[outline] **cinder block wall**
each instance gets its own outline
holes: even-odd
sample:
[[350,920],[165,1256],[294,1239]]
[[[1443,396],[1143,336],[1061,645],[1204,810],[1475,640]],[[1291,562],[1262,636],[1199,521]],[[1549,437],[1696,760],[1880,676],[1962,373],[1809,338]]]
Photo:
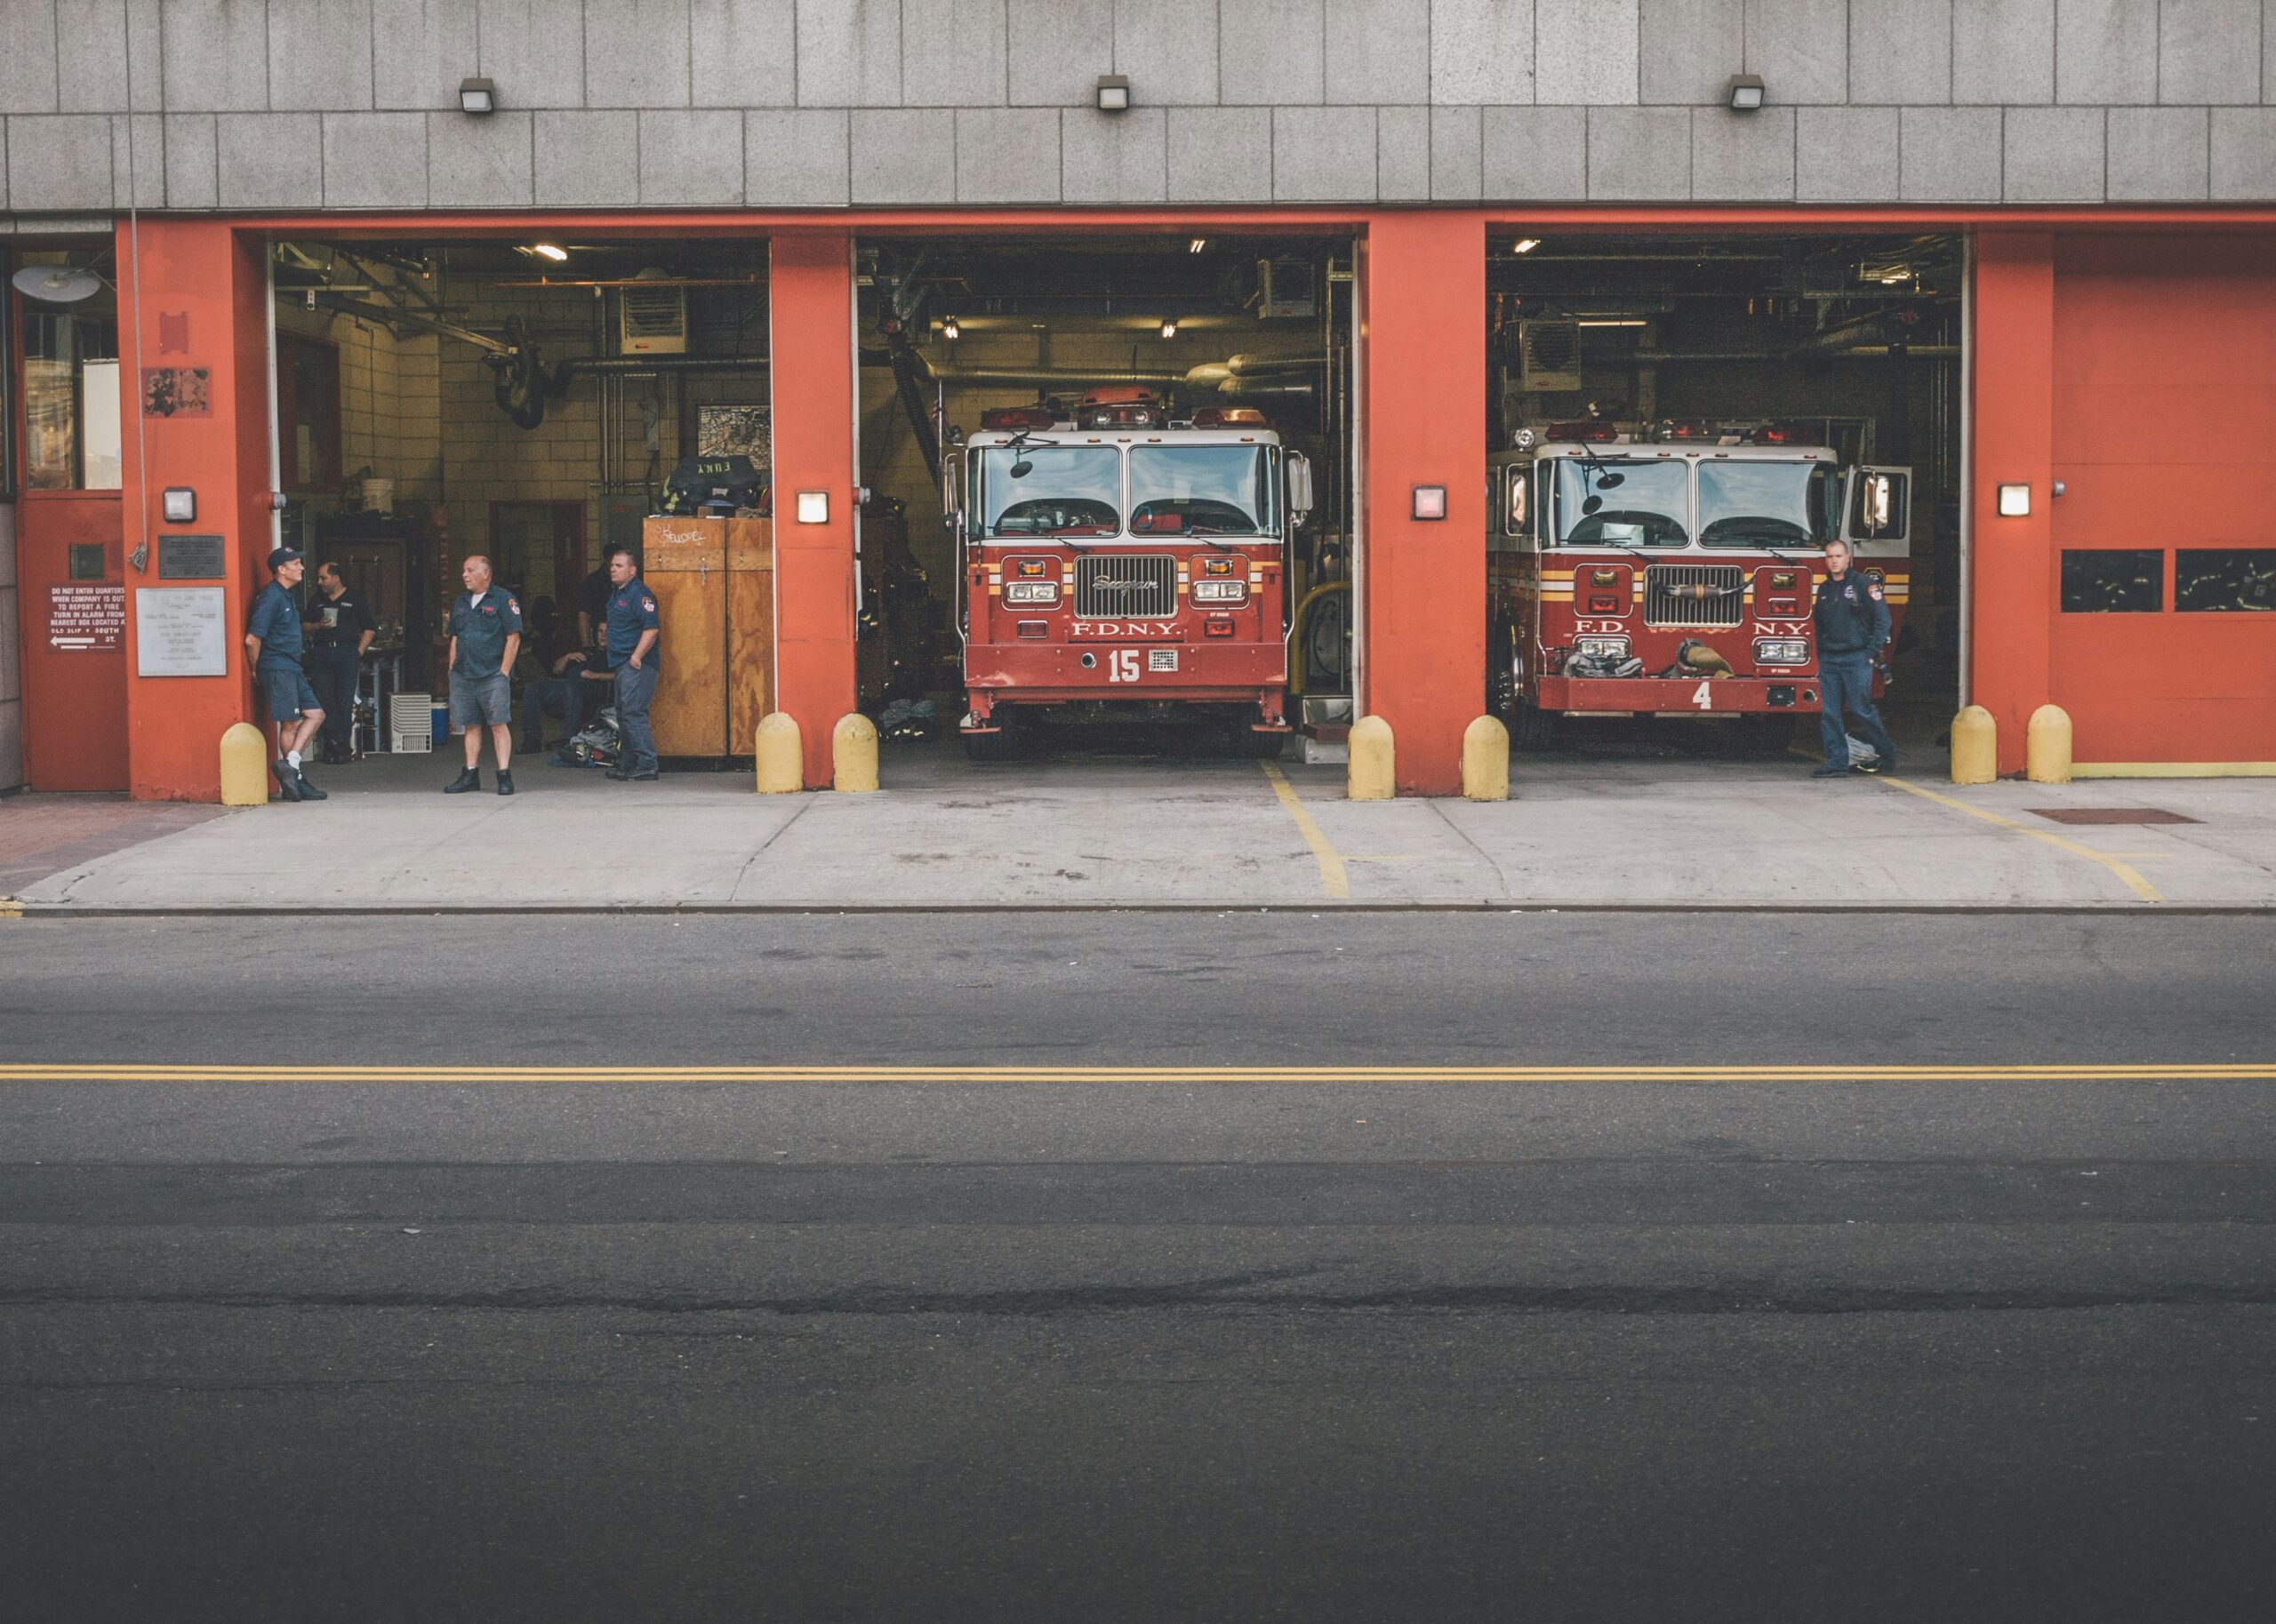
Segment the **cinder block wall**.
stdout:
[[[2276,200],[2276,32],[2264,28],[2264,0],[0,0],[1,209],[29,214],[147,207],[234,209],[1498,201],[2184,202]],[[456,110],[459,81],[477,73],[496,81],[501,110],[477,120]],[[1749,116],[1721,106],[1730,74],[1763,76],[1771,105]],[[1118,116],[1094,110],[1096,76],[1130,75],[1135,106]]]

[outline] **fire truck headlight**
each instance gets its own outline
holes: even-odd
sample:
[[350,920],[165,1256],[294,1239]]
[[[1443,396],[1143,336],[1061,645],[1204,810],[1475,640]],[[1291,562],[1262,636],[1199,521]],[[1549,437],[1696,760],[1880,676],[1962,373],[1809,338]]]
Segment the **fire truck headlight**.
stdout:
[[1191,597],[1196,604],[1238,604],[1246,602],[1248,596],[1247,582],[1238,580],[1217,580],[1203,579],[1191,582]]
[[1753,644],[1755,663],[1764,666],[1796,666],[1807,663],[1808,657],[1807,640],[1798,638],[1757,638]]
[[1575,656],[1609,658],[1615,660],[1623,660],[1629,655],[1631,645],[1629,637],[1614,636],[1583,636],[1574,640],[1573,652]]
[[1046,580],[1006,581],[1002,596],[1007,604],[1035,606],[1054,606],[1060,600],[1061,589],[1059,582]]

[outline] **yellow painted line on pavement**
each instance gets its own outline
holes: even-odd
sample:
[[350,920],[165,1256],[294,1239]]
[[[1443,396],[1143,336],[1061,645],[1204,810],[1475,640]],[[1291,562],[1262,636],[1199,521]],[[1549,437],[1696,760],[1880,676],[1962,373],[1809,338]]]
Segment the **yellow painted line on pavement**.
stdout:
[[711,1066],[287,1066],[68,1062],[0,1064],[0,1082],[453,1084],[1689,1084],[2276,1081],[2276,1063],[2241,1062],[1603,1066],[1133,1066],[1113,1067],[837,1065]]
[[1336,852],[1277,764],[1266,762],[1260,764],[1279,802],[1289,812],[1316,860],[1325,896],[1334,900],[1349,900],[1349,879],[1344,860]]
[[2165,902],[2165,899],[2139,871],[2117,858],[2054,834],[1949,796],[1935,793],[1903,779],[1883,776],[1881,780],[1919,797],[2024,835],[2101,865],[2127,884],[2141,900],[2153,904]]

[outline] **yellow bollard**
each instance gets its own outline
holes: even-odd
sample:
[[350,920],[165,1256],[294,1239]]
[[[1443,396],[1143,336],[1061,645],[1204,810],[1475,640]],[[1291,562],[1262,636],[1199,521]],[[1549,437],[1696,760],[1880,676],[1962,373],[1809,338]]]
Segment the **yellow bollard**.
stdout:
[[757,726],[756,739],[757,792],[763,794],[793,793],[803,789],[803,747],[799,725],[793,716],[779,711],[767,714]]
[[840,718],[833,731],[833,789],[841,793],[872,793],[878,788],[878,737],[874,723],[858,711]]
[[261,730],[249,723],[240,721],[225,730],[219,745],[220,798],[224,806],[252,806],[265,804],[269,796],[268,743]]
[[1968,705],[1958,712],[1951,729],[1951,781],[1958,786],[1992,783],[1997,778],[1996,722],[1992,713],[1981,706]]
[[1352,800],[1391,799],[1395,796],[1394,746],[1390,726],[1381,716],[1364,716],[1352,724],[1348,738],[1347,796]]
[[1510,738],[1505,725],[1492,716],[1480,716],[1469,724],[1463,734],[1462,768],[1463,797],[1479,801],[1503,801],[1509,797]]
[[2032,782],[2068,783],[2072,776],[2072,726],[2066,711],[2050,702],[2035,710],[2028,724],[2026,743],[2026,778]]

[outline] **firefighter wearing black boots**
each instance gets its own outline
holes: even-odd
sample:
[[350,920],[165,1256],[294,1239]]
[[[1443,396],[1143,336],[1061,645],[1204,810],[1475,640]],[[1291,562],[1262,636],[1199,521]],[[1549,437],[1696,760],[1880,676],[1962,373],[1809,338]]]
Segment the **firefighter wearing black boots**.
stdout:
[[510,770],[513,736],[509,676],[519,649],[523,627],[517,599],[509,592],[493,585],[490,560],[477,554],[464,560],[461,577],[467,589],[454,602],[449,617],[451,684],[449,704],[452,721],[465,730],[464,770],[444,791],[453,795],[480,789],[480,745],[485,727],[492,738],[498,770],[497,794],[509,796],[516,793]]
[[1875,662],[1890,638],[1891,620],[1879,584],[1853,571],[1848,543],[1836,537],[1823,543],[1828,575],[1817,596],[1813,614],[1817,645],[1823,764],[1813,771],[1813,778],[1843,778],[1850,769],[1846,715],[1855,717],[1859,736],[1878,754],[1876,771],[1895,772],[1897,753],[1871,696]]
[[277,757],[270,765],[283,801],[319,801],[327,796],[301,772],[302,753],[316,736],[325,717],[301,664],[303,644],[301,612],[290,591],[301,580],[305,567],[301,552],[279,547],[268,558],[272,580],[256,597],[250,612],[245,644],[259,689],[277,734]]

